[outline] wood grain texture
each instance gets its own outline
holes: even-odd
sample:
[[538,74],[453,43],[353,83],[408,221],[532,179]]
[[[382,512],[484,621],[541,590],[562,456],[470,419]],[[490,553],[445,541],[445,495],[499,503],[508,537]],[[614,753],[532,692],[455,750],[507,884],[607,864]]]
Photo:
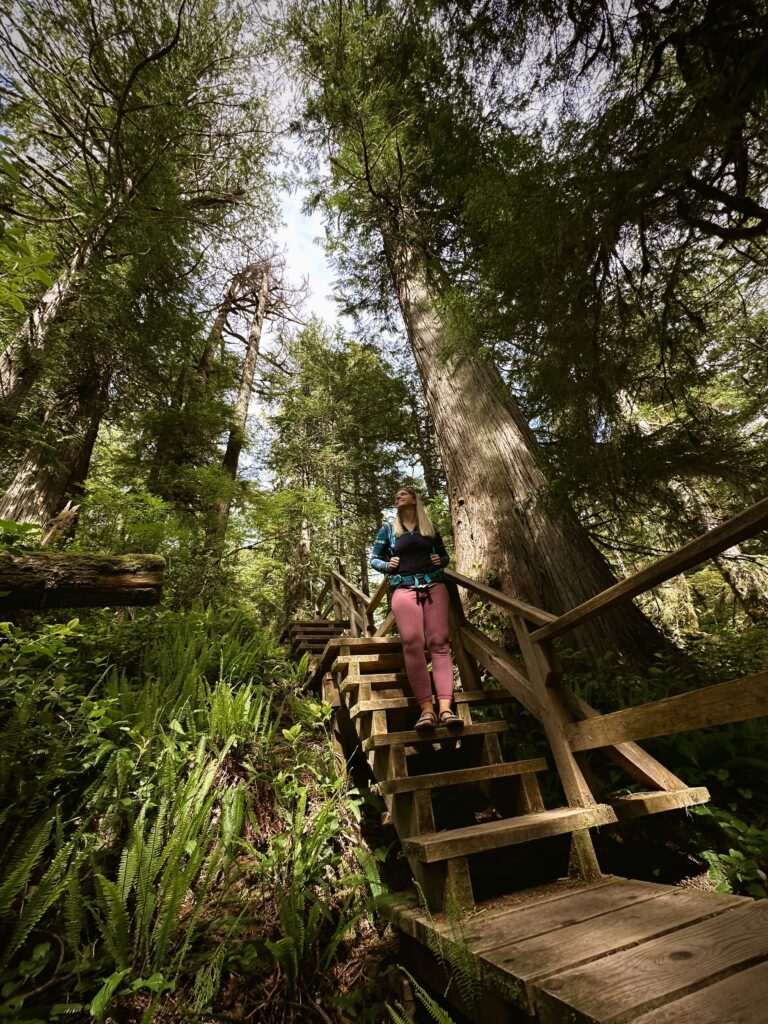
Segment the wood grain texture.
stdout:
[[0,597],[0,609],[44,609],[66,607],[147,606],[160,602],[166,563],[162,556],[141,554],[116,556],[44,552],[29,552],[18,555],[0,551],[0,592],[8,592]]
[[[678,999],[715,980],[725,977],[768,957],[768,903],[751,903],[730,909],[710,919],[606,957],[589,965],[570,970],[547,979],[537,985],[536,1003],[542,1022],[567,1020],[577,1024],[619,1024]],[[710,894],[714,913],[716,895]]]
[[690,995],[635,1019],[632,1024],[708,1024],[764,1024],[768,1018],[768,962],[763,962],[704,988]]
[[467,623],[460,627],[460,633],[465,647],[478,663],[528,710],[533,714],[539,716],[539,698],[533,685],[512,656],[499,645],[485,636],[475,627]]
[[[710,917],[714,909],[711,893],[695,890],[668,890],[639,898],[616,909],[612,908],[589,919],[522,941],[513,938],[510,944],[485,952],[484,958],[525,983],[532,998],[533,994],[532,982],[598,959]],[[724,897],[717,905],[720,913],[745,903],[739,897]],[[621,886],[609,891],[612,896],[620,894]]]
[[446,578],[498,606],[517,613],[528,621],[541,625],[556,621],[556,616],[521,600],[510,596],[483,583],[446,568],[445,573]]
[[508,730],[508,724],[504,722],[487,722],[465,726],[462,730],[449,729],[445,726],[439,726],[427,733],[410,730],[389,733],[364,741],[363,750],[368,751],[380,746],[403,744],[413,745],[459,739],[487,734],[504,732]]
[[669,792],[659,791],[640,793],[635,793],[613,798],[608,801],[615,810],[620,821],[632,820],[636,817],[678,809],[689,806],[705,804],[710,800],[709,791],[704,787],[693,787]]
[[[685,782],[676,776],[657,760],[636,744],[631,742],[618,744],[604,748],[604,753],[632,778],[640,784],[663,790],[687,789]],[[600,713],[566,687],[561,684],[556,688],[562,701],[576,719],[600,717]]]
[[546,771],[546,761],[540,758],[516,762],[504,762],[476,767],[436,773],[431,773],[384,781],[380,783],[382,793],[395,794],[414,790],[473,783],[494,779],[517,776],[529,773]]
[[609,714],[566,725],[566,735],[573,751],[593,749],[623,742],[665,735],[760,717],[768,714],[768,671],[738,679]]
[[586,808],[560,808],[517,817],[499,820],[447,831],[410,837],[404,844],[404,854],[428,863],[456,856],[470,854],[571,832],[575,830],[609,824],[616,820],[613,810],[604,804]]
[[[454,692],[454,704],[488,705],[503,704],[516,699],[504,690],[498,689],[496,690],[462,691]],[[350,712],[353,717],[376,710],[394,710],[400,708],[412,707],[415,699],[409,695],[404,695],[399,697],[389,698],[379,698],[369,701],[361,702],[352,706]]]

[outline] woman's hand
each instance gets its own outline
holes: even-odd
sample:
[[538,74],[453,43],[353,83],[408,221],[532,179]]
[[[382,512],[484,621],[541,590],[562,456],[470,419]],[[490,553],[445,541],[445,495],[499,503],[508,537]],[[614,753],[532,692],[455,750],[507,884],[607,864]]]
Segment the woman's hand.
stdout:
[[393,572],[398,568],[400,560],[399,556],[390,559],[388,563],[388,570]]
[[432,564],[437,567],[440,567],[441,563],[441,556],[435,553],[431,553],[430,557]]

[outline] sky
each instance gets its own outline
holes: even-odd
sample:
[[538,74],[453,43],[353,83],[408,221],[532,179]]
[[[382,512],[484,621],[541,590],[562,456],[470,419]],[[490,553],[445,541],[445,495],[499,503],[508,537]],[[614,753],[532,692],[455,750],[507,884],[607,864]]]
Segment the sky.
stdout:
[[309,289],[305,314],[307,319],[313,314],[330,323],[339,319],[338,308],[332,297],[333,272],[325,255],[322,242],[326,234],[319,213],[306,214],[301,211],[307,192],[298,185],[296,190],[291,192],[285,191],[282,197],[282,210],[284,223],[277,236],[278,244],[286,249],[286,265],[287,277],[291,283],[297,284],[305,277],[308,281]]

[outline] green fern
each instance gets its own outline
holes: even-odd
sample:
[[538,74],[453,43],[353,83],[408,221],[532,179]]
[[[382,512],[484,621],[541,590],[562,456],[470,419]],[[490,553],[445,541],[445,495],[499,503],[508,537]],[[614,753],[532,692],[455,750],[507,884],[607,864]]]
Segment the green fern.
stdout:
[[18,841],[13,837],[9,847],[14,851],[9,864],[4,867],[5,879],[0,886],[0,917],[6,917],[15,902],[24,890],[48,843],[54,823],[54,818],[41,823],[29,833],[25,841]]
[[[413,977],[402,965],[400,969],[409,980],[413,986],[416,997],[432,1019],[438,1024],[455,1024],[452,1018],[436,1001]],[[402,1003],[398,1003],[393,1007],[387,1003],[386,1007],[394,1024],[412,1024],[412,1019],[407,1013]]]

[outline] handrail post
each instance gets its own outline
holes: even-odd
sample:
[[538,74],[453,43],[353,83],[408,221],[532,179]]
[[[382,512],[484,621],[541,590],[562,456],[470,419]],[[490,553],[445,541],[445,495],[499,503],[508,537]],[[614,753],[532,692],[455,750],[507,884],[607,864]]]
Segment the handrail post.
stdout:
[[[466,618],[456,584],[453,580],[445,579],[449,597],[449,626],[452,649],[464,691],[483,689],[480,669],[476,661],[467,650],[464,644],[461,632],[461,626],[465,624]],[[463,710],[467,705],[462,705]]]

